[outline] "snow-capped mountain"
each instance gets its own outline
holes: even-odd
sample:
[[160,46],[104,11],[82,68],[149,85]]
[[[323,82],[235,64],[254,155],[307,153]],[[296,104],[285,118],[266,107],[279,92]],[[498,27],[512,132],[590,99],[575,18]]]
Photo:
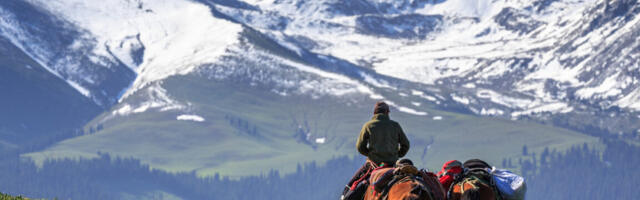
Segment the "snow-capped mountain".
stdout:
[[34,5],[29,2],[17,1],[3,1],[0,5],[0,37],[6,38],[46,69],[52,74],[65,81],[79,92],[103,108],[107,108],[116,102],[118,94],[135,79],[135,74],[121,61],[119,57],[111,56],[117,49],[112,49],[96,39],[88,30],[58,16],[43,8]]
[[400,111],[420,116],[430,115],[419,106],[427,104],[444,109],[512,119],[530,119],[589,132],[607,132],[636,137],[640,128],[640,39],[640,6],[636,0],[481,0],[356,0],[352,1],[262,0],[112,0],[106,1],[68,0],[23,0],[0,2],[0,37],[6,38],[50,72],[111,113],[104,120],[145,112],[190,111],[190,100],[172,98],[161,83],[172,76],[196,74],[215,80],[232,80],[245,85],[257,85],[281,96],[304,95],[320,98],[327,96],[340,98],[349,103],[358,103],[366,99],[386,99]]
[[[363,1],[343,6],[340,1],[258,1],[258,7],[271,13],[278,13],[288,19],[288,25],[282,29],[264,26],[264,22],[250,21],[264,15],[257,11],[240,11],[219,6],[220,10],[238,21],[272,31],[284,33],[288,41],[320,54],[332,55],[364,67],[370,67],[377,73],[408,81],[451,89],[451,93],[440,95],[463,105],[472,112],[481,115],[496,115],[515,119],[529,117],[565,126],[582,127],[582,123],[612,132],[637,134],[638,106],[638,41],[636,36],[640,27],[637,16],[640,9],[636,1],[429,1],[422,2],[412,1]],[[346,7],[353,8],[348,12],[341,11]]]

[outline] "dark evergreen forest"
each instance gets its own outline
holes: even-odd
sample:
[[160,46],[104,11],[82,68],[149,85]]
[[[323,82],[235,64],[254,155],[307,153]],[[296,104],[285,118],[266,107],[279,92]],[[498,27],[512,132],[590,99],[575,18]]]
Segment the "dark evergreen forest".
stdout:
[[527,176],[528,191],[527,198],[532,200],[543,199],[625,199],[640,199],[640,191],[637,186],[640,181],[640,174],[637,170],[640,165],[640,147],[617,140],[603,140],[607,148],[601,152],[589,148],[585,145],[580,147],[574,147],[563,153],[547,152],[542,154],[538,163],[527,162],[522,166],[522,170]]

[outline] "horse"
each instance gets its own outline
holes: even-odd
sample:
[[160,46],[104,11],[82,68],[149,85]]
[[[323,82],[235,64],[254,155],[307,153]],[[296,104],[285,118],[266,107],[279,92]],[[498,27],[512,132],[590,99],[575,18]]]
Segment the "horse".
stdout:
[[400,166],[395,168],[389,168],[377,169],[373,171],[369,180],[370,184],[365,194],[364,200],[446,200],[446,195],[445,191],[433,173],[422,170],[418,171],[414,166]]
[[463,182],[452,185],[451,192],[448,200],[496,200],[497,195],[495,190],[491,186],[481,182],[463,181]]

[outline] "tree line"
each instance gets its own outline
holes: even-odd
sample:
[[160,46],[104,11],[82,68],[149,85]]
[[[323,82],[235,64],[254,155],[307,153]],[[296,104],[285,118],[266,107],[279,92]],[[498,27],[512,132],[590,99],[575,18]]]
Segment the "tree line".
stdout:
[[0,161],[0,192],[16,195],[23,195],[31,198],[86,199],[121,199],[120,192],[133,189],[137,192],[160,190],[170,193],[185,199],[227,199],[231,200],[252,199],[337,199],[345,183],[364,160],[357,158],[337,157],[327,161],[325,165],[320,166],[315,162],[297,165],[297,171],[291,174],[283,175],[276,170],[272,170],[265,174],[234,179],[218,175],[207,177],[200,177],[195,172],[172,173],[152,168],[136,159],[113,157],[108,154],[100,154],[99,158],[74,160],[68,159],[45,161],[40,169],[31,161],[21,159],[19,155],[3,157]]
[[[12,195],[23,195],[31,198],[64,199],[121,199],[121,192],[133,193],[158,190],[165,191],[185,199],[228,199],[233,200],[256,199],[337,199],[346,182],[364,161],[363,157],[336,157],[321,165],[315,162],[297,164],[297,170],[290,174],[281,174],[276,170],[257,176],[251,176],[235,179],[218,175],[202,177],[193,172],[173,173],[151,168],[137,159],[116,157],[102,152],[99,157],[92,159],[66,159],[45,161],[39,169],[32,161],[20,157],[20,154],[40,149],[54,141],[82,133],[78,132],[70,132],[41,140],[20,150],[2,152],[0,159],[0,192]],[[640,164],[640,147],[618,139],[602,139],[606,147],[597,149],[586,145],[575,146],[563,152],[545,149],[539,156],[523,147],[523,156],[531,159],[518,159],[520,170],[527,180],[528,188],[527,199],[634,199],[640,196],[640,191],[635,186],[640,176],[635,170]],[[515,162],[505,158],[501,166],[513,168]]]

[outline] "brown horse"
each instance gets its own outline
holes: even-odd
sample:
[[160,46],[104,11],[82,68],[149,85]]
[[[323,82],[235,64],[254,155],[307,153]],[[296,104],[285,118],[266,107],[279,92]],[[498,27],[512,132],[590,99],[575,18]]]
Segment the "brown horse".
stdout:
[[376,189],[374,184],[379,180],[384,178],[383,176],[391,174],[390,171],[395,172],[393,168],[387,168],[383,169],[379,169],[373,172],[370,178],[370,183],[372,183],[366,191],[364,199],[367,200],[385,200],[385,195],[387,200],[444,200],[446,197],[446,193],[434,174],[427,172],[414,170],[414,174],[393,175],[395,179],[390,187],[385,189],[387,190],[386,195],[381,191]]
[[466,179],[462,181],[454,184],[452,187],[451,193],[448,200],[496,200],[498,195],[496,191],[490,184],[485,182],[478,179]]

